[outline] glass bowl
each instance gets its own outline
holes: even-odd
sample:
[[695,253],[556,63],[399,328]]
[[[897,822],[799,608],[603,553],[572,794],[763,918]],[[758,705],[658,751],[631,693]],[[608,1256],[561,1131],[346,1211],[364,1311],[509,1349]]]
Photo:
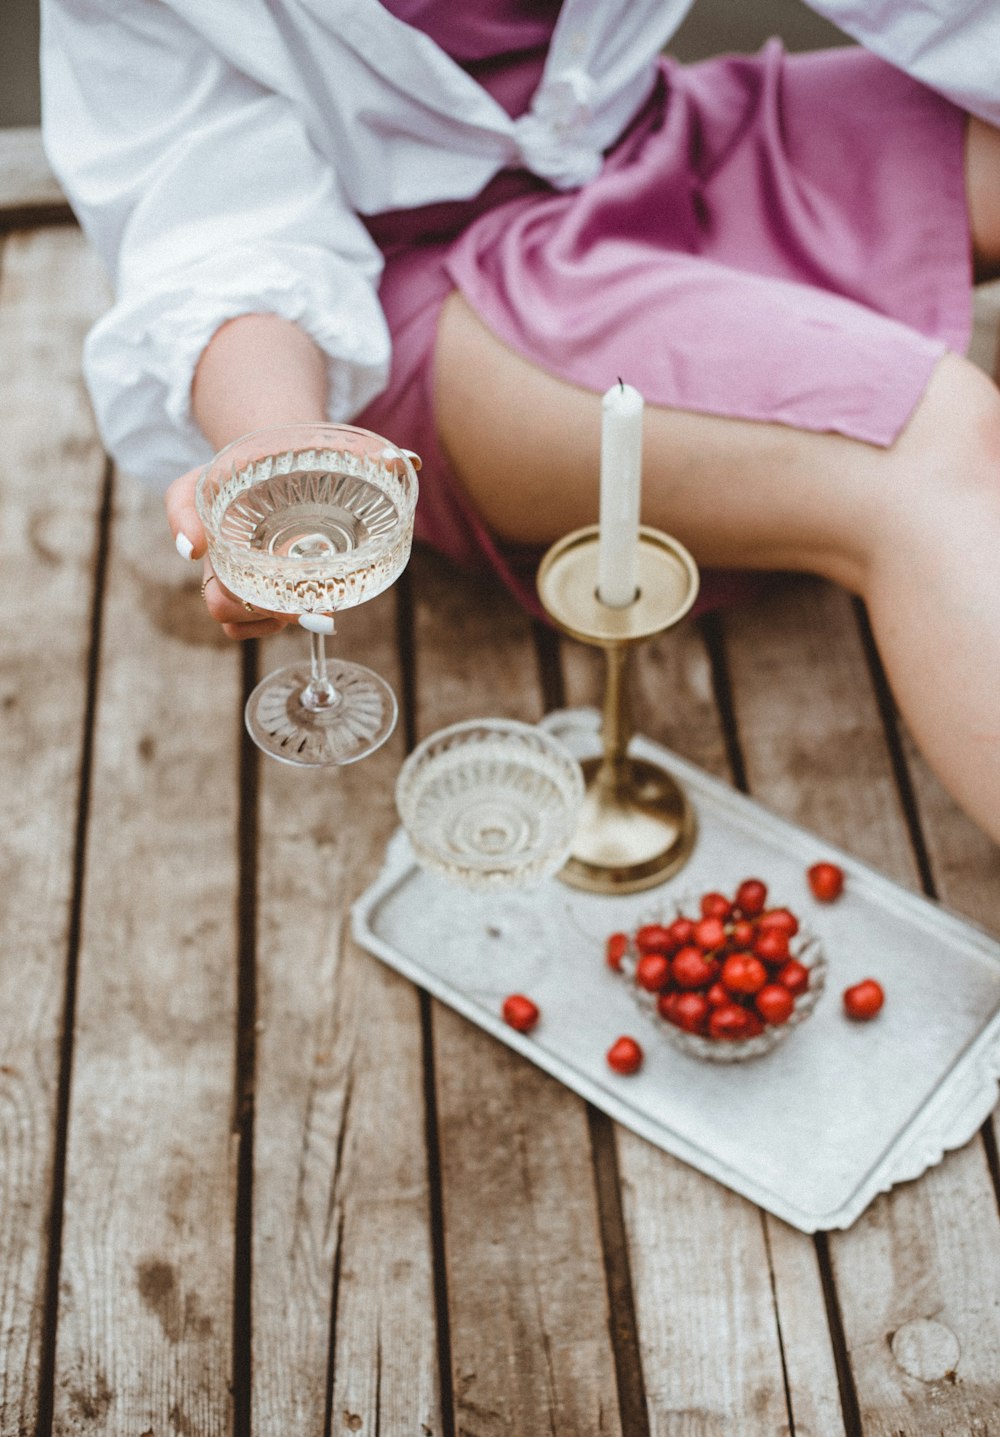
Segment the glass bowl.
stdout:
[[[813,1012],[825,985],[827,965],[818,936],[801,927],[790,941],[790,957],[796,959],[809,970],[809,986],[796,1000],[791,1016],[782,1024],[766,1024],[762,1032],[750,1038],[731,1040],[711,1038],[683,1030],[663,1017],[657,1009],[657,995],[639,987],[634,981],[638,953],[632,940],[623,956],[619,972],[628,981],[634,1001],[646,1017],[674,1047],[690,1056],[714,1063],[730,1063],[746,1061],[766,1055],[787,1039]],[[668,922],[682,914],[689,916],[697,912],[698,900],[688,895],[674,901],[673,910],[665,919],[660,914],[644,917],[642,922]]]
[[483,889],[532,885],[557,872],[568,856],[585,790],[580,766],[559,741],[536,726],[508,719],[488,718],[456,723],[429,736],[405,759],[396,784],[396,806],[419,864],[465,887]]

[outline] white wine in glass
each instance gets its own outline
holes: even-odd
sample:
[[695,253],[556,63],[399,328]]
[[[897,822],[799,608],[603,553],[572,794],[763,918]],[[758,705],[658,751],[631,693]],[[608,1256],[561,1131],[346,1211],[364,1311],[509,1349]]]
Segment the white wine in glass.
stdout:
[[[209,560],[221,583],[233,594],[267,611],[298,615],[335,613],[376,597],[399,577],[409,557],[418,487],[415,456],[372,432],[349,425],[301,424],[259,430],[236,441],[218,453],[199,476],[195,501],[207,536]],[[268,675],[251,694],[246,707],[247,731],[263,751],[287,763],[312,767],[348,764],[371,754],[392,734],[398,710],[392,688],[378,675],[362,665],[327,659],[323,634],[311,633],[310,662],[285,667]]]

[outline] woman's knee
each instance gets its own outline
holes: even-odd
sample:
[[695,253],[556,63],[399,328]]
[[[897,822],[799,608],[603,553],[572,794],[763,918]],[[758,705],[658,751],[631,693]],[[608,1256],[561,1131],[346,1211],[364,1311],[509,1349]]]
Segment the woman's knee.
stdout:
[[957,355],[947,355],[937,367],[920,404],[890,452],[895,475],[886,496],[892,511],[880,537],[882,543],[910,534],[915,541],[917,531],[942,540],[974,525],[1000,535],[1000,390],[981,370]]

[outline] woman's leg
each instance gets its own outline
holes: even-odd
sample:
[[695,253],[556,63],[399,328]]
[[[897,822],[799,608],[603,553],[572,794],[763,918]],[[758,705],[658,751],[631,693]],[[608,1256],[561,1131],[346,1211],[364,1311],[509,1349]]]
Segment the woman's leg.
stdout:
[[[864,597],[897,701],[916,741],[958,803],[1000,843],[1000,395],[988,379],[960,357],[943,358],[907,427],[888,450],[839,436],[655,408],[647,408],[643,498],[645,520],[678,536],[703,565],[812,571],[835,580]],[[600,397],[551,377],[496,341],[459,295],[451,296],[442,315],[436,355],[436,411],[442,443],[470,496],[494,531],[509,539],[544,543],[597,518]]]

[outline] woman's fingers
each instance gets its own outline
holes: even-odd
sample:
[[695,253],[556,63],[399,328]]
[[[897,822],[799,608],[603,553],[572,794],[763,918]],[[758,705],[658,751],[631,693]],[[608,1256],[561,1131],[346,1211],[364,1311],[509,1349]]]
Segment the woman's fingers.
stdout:
[[178,551],[184,559],[197,559],[202,557],[206,547],[204,533],[195,505],[195,488],[201,469],[197,468],[187,472],[172,483],[165,493],[164,501],[168,519]]
[[236,596],[226,589],[206,561],[203,567],[202,595],[211,617],[220,624],[227,637],[235,639],[261,638],[276,633],[292,621],[293,615],[275,614],[252,605]]

